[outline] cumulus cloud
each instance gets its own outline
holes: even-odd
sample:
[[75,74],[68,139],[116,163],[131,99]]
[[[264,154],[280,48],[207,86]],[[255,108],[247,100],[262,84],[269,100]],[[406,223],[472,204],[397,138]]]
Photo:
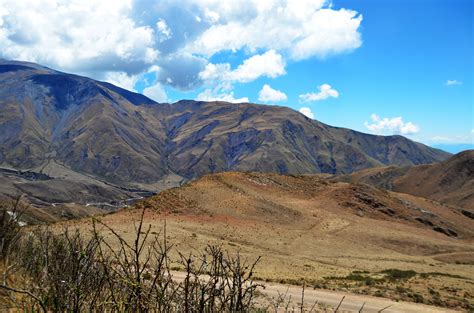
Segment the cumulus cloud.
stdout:
[[285,63],[281,55],[272,50],[270,50],[262,54],[255,55],[245,60],[237,68],[231,69],[230,63],[220,63],[218,64],[208,63],[204,69],[199,73],[199,77],[205,85],[214,87],[207,89],[198,96],[198,100],[202,100],[210,98],[225,101],[224,99],[230,99],[230,102],[248,102],[248,98],[234,99],[232,91],[234,83],[247,83],[255,80],[261,77],[265,77],[274,78],[285,74]]
[[236,98],[234,97],[234,93],[232,90],[224,91],[226,90],[219,87],[217,87],[213,89],[206,89],[202,92],[197,95],[196,100],[201,101],[222,101],[234,103],[248,103],[249,101],[248,97]]
[[156,24],[157,29],[160,35],[159,37],[159,41],[162,42],[171,38],[172,37],[172,33],[165,20],[161,18],[160,18]]
[[[216,15],[215,22],[194,41],[187,44],[187,49],[197,54],[211,55],[224,50],[236,51],[245,48],[250,50],[265,49],[286,50],[292,58],[299,60],[315,56],[320,57],[351,51],[361,46],[362,43],[359,28],[363,17],[355,11],[343,9],[335,10],[325,7],[325,1],[298,0],[278,1],[263,1],[255,0],[246,2],[245,6],[240,5],[238,1],[233,4],[222,3],[222,1],[206,1],[209,10]],[[247,14],[242,14],[244,9]],[[266,33],[262,37],[262,31]]]
[[229,74],[231,71],[231,67],[229,63],[222,63],[218,64],[208,63],[203,71],[200,72],[199,75],[200,78],[205,81],[222,80],[229,80]]
[[314,119],[314,114],[311,110],[311,109],[307,107],[304,107],[300,108],[299,112],[303,114],[309,118]]
[[308,34],[294,45],[291,50],[292,57],[297,60],[304,59],[314,56],[325,57],[329,55],[352,51],[361,46],[362,42],[358,29],[362,20],[362,16],[353,11],[344,9],[337,11],[329,9],[324,9],[316,12],[313,18],[306,26],[312,29]]
[[288,96],[284,93],[278,90],[271,88],[269,84],[265,84],[262,88],[259,93],[258,100],[264,102],[275,102],[286,101]]
[[339,92],[331,87],[329,84],[323,84],[318,87],[319,92],[315,93],[309,93],[303,94],[299,96],[301,102],[309,102],[325,100],[331,97],[336,98],[340,97],[339,96]]
[[[334,10],[325,0],[292,0],[270,1],[250,0],[244,5],[238,1],[202,0],[177,1],[117,0],[69,0],[2,0],[0,4],[0,58],[32,61],[57,69],[120,83],[124,86],[132,86],[134,77],[149,72],[151,67],[158,66],[161,70],[156,72],[159,83],[181,90],[194,90],[207,82],[199,73],[209,69],[205,66],[214,66],[228,82],[248,83],[262,76],[274,78],[285,74],[285,58],[299,60],[315,57],[321,58],[354,50],[362,44],[360,29],[362,16],[353,10],[345,9]],[[234,69],[227,63],[211,64],[209,59],[216,54],[226,52],[242,52],[249,57],[241,65]]]
[[151,86],[146,88],[143,90],[143,94],[148,97],[157,102],[162,103],[168,102],[168,98],[165,90],[163,86],[158,82],[157,83]]
[[231,80],[239,82],[250,82],[262,76],[273,78],[280,76],[285,74],[285,63],[281,55],[277,53],[273,50],[270,50],[261,55],[256,55],[251,57],[247,59],[233,71],[229,73]]
[[410,135],[418,133],[420,129],[419,127],[411,122],[404,122],[402,117],[387,118],[382,118],[376,114],[372,114],[371,117],[372,123],[365,121],[364,125],[367,129],[376,134],[385,135],[399,134],[404,135]]
[[23,1],[5,0],[0,3],[0,11],[2,12],[0,32],[0,55],[5,58],[33,61],[64,70],[80,73],[87,73],[99,78],[104,76],[105,72],[113,71],[124,72],[131,75],[140,73],[157,60],[158,52],[154,45],[154,33],[153,28],[147,25],[139,26],[128,14],[131,5],[129,1],[61,1],[57,0],[45,1],[27,0]]
[[138,75],[128,75],[127,73],[123,72],[109,72],[105,73],[105,78],[104,80],[115,85],[128,90],[135,91],[134,87],[137,82],[139,78]]
[[204,70],[199,74],[200,78],[206,81],[213,81],[217,80],[219,81],[238,82],[245,83],[253,81],[263,76],[271,78],[275,78],[285,74],[285,63],[281,55],[272,50],[270,50],[260,55],[255,55],[247,59],[233,71],[229,63],[214,64],[212,63],[207,64]]
[[462,83],[461,81],[455,80],[447,80],[445,83],[446,86],[461,85]]

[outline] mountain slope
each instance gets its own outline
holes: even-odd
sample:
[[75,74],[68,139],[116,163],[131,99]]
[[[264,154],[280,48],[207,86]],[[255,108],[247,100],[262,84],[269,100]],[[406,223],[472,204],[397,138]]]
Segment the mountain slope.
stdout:
[[401,136],[392,136],[386,137],[369,135],[342,128],[332,127],[310,119],[299,113],[284,107],[249,104],[209,103],[189,101],[182,101],[171,105],[166,115],[170,151],[169,158],[173,160],[173,164],[169,164],[174,171],[187,178],[197,177],[207,173],[233,170],[270,172],[298,174],[307,173],[348,173],[358,169],[388,164],[411,165],[438,161],[445,158],[448,154],[411,141]]
[[333,180],[355,183],[367,183],[382,188],[424,197],[472,210],[474,210],[474,150],[468,150],[455,155],[443,162],[432,164],[422,165],[410,167],[388,167],[368,169],[348,175],[334,178]]
[[314,213],[322,217],[327,214],[342,217],[347,216],[398,223],[424,229],[430,229],[451,237],[474,238],[474,233],[471,227],[473,222],[454,209],[432,203],[424,199],[378,189],[366,184],[352,184],[337,182],[329,182],[319,175],[290,176],[275,174],[227,172],[225,173],[206,175],[199,179],[180,187],[169,189],[136,204],[134,208],[148,208],[163,213],[209,215],[224,215],[230,217],[248,219],[273,224],[271,225],[302,223],[307,213]]
[[233,170],[271,172],[298,174],[305,173],[347,173],[366,168],[391,164],[406,165],[429,163],[443,160],[450,155],[399,136],[376,136],[329,126],[308,118],[289,108],[242,103],[181,101],[173,104],[159,104],[141,95],[127,91],[107,83],[59,72],[31,63],[1,61],[0,69],[0,167],[42,172],[44,168],[57,165],[119,185],[158,189],[209,173]]
[[[474,252],[474,221],[463,215],[456,209],[421,198],[405,194],[383,191],[369,185],[328,182],[322,175],[283,175],[263,173],[248,173],[228,172],[208,175],[183,186],[167,190],[136,204],[135,208],[125,209],[105,216],[100,219],[128,240],[133,240],[133,227],[131,221],[136,221],[141,216],[142,208],[146,208],[144,225],[149,226],[154,233],[163,234],[164,224],[174,250],[185,256],[215,244],[233,252],[239,251],[243,259],[252,260],[261,255],[262,260],[255,275],[260,278],[278,281],[300,283],[304,279],[309,286],[345,288],[366,294],[377,295],[376,290],[380,288],[386,294],[405,294],[401,299],[410,300],[404,291],[421,293],[425,299],[431,299],[430,289],[439,290],[439,297],[459,301],[472,301]],[[381,272],[390,269],[410,270],[428,274],[398,281],[390,280],[383,282]],[[68,222],[69,227],[78,227],[82,230],[91,229],[90,219]],[[451,293],[441,286],[456,286],[460,293]],[[377,282],[368,282],[360,275],[373,277]],[[179,258],[176,252],[173,257]],[[104,229],[105,237],[108,230]]]

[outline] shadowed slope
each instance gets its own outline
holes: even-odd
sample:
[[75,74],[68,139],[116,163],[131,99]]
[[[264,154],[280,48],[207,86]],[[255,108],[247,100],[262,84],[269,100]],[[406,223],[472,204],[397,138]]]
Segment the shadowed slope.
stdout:
[[443,162],[434,164],[422,165],[411,167],[388,167],[368,169],[348,175],[333,178],[336,181],[343,181],[355,183],[361,182],[373,185],[382,188],[424,197],[472,210],[474,210],[474,150],[468,150],[455,155]]

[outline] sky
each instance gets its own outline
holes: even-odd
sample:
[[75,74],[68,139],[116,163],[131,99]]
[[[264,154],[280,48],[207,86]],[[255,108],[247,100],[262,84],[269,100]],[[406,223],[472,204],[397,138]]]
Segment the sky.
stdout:
[[474,146],[474,92],[473,88],[474,52],[473,0],[312,0],[283,0],[279,1],[249,0],[220,1],[214,0],[106,0],[98,1],[76,0],[0,0],[0,58],[35,62],[60,70],[111,82],[124,88],[142,93],[159,102],[175,102],[182,99],[211,101],[248,102],[286,106],[324,123],[369,133],[386,135],[399,134],[420,142],[454,151]]

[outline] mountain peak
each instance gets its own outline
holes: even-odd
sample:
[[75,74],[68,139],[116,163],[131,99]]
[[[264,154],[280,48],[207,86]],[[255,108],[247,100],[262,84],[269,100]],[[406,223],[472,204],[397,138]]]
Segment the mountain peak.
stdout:
[[62,110],[69,108],[72,105],[77,105],[88,101],[97,96],[101,96],[111,102],[121,101],[116,98],[120,97],[132,104],[137,105],[153,105],[157,103],[141,94],[126,90],[109,83],[97,81],[86,77],[56,71],[34,63],[18,61],[4,61],[0,63],[0,73],[14,75],[8,78],[10,82],[16,79],[20,80],[19,85],[23,80],[23,85],[33,83],[36,87],[41,86],[47,89],[47,94],[51,99],[57,109]]

